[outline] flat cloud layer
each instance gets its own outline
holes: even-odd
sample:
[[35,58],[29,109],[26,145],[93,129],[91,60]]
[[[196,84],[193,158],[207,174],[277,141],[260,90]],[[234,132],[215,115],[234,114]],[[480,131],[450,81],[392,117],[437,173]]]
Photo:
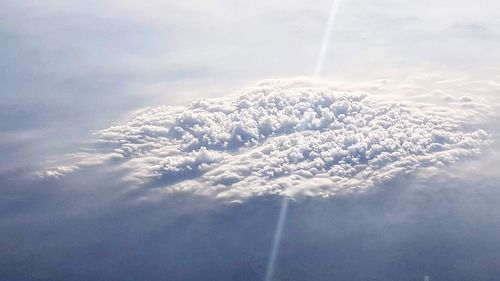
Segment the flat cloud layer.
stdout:
[[[470,130],[453,110],[444,111],[442,106],[418,106],[414,103],[399,103],[387,98],[374,98],[356,91],[343,92],[309,87],[292,88],[269,83],[240,96],[196,101],[186,107],[163,106],[145,110],[124,124],[109,128],[98,133],[99,152],[89,152],[72,155],[72,164],[48,170],[44,175],[57,177],[78,168],[107,163],[127,171],[125,179],[143,187],[161,187],[161,191],[184,191],[236,200],[253,196],[271,194],[286,195],[329,196],[345,192],[357,192],[424,167],[439,167],[479,153],[481,145],[490,139],[484,130]],[[470,103],[470,99],[461,99],[465,103]]]

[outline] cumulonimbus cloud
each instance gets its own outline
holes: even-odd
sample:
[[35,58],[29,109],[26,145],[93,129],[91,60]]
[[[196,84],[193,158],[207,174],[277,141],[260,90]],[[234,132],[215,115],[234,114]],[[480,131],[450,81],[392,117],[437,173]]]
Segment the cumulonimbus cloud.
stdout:
[[453,115],[442,113],[442,108],[437,106],[422,107],[381,99],[367,98],[367,94],[312,88],[294,88],[266,85],[252,90],[242,96],[194,101],[190,106],[182,107],[161,106],[143,111],[126,123],[109,128],[98,133],[98,142],[107,148],[97,152],[73,155],[74,160],[72,165],[47,170],[45,175],[56,177],[85,166],[108,163],[126,170],[126,180],[141,186],[164,187],[164,191],[184,191],[226,198],[239,199],[259,195],[273,194],[329,196],[344,192],[362,191],[381,182],[386,182],[397,176],[410,173],[420,168],[442,166],[479,153],[481,145],[489,140],[488,134],[482,130],[469,130]]

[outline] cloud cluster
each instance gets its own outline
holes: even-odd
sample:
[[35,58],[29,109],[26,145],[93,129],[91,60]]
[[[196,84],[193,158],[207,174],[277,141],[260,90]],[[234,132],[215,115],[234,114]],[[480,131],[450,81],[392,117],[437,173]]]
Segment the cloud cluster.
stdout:
[[425,167],[439,167],[479,153],[481,145],[490,138],[484,130],[467,130],[464,125],[448,113],[444,114],[442,108],[429,106],[425,107],[372,98],[364,94],[313,88],[288,88],[270,84],[251,90],[242,96],[196,101],[186,107],[163,106],[145,110],[124,124],[111,127],[97,134],[101,148],[99,152],[88,152],[74,157],[73,165],[60,167],[47,171],[46,175],[58,176],[73,169],[105,162],[114,164],[127,171],[125,180],[130,181],[140,186],[162,187],[162,191],[186,191],[226,198],[238,199],[257,195],[276,194],[319,196],[329,196],[343,192],[361,191],[374,185]]

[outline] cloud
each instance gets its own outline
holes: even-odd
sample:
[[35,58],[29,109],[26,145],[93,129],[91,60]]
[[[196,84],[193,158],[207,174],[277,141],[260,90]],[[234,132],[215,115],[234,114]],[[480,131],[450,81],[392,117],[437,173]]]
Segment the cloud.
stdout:
[[[477,155],[482,145],[489,142],[489,134],[480,129],[466,130],[471,106],[463,108],[464,104],[475,104],[471,98],[457,99],[448,98],[448,106],[399,102],[383,96],[357,91],[338,91],[326,88],[304,87],[288,86],[270,81],[266,82],[242,95],[215,99],[199,99],[184,107],[161,106],[144,110],[127,122],[98,132],[96,150],[67,156],[67,165],[60,165],[46,171],[43,176],[60,177],[65,173],[90,166],[106,164],[126,172],[125,180],[141,187],[160,187],[161,192],[183,191],[224,198],[238,199],[267,194],[321,196],[326,197],[341,193],[363,191],[375,185],[424,168],[439,168],[464,158]],[[468,109],[468,114],[460,114]]]

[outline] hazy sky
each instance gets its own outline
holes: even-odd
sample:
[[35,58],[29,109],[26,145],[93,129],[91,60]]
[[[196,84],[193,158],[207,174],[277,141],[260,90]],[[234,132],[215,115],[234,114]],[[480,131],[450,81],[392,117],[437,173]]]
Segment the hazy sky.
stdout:
[[[424,274],[440,277],[432,280],[494,280],[500,272],[500,237],[497,163],[500,93],[500,2],[496,0],[376,0],[341,0],[326,51],[320,82],[312,82],[332,1],[214,1],[4,1],[0,3],[0,184],[0,280],[214,280],[263,280],[279,208],[279,182],[267,180],[265,171],[289,173],[309,197],[292,202],[275,280],[420,280]],[[406,127],[401,132],[417,140],[416,148],[394,147],[372,134],[352,141],[366,146],[345,152],[331,151],[348,143],[347,134],[369,130],[369,120],[380,123],[382,133],[391,133],[382,123]],[[318,154],[331,153],[335,166],[327,161],[317,164],[309,152],[293,158],[289,139],[314,148]],[[353,188],[353,184],[373,187],[367,193],[318,199],[336,186]],[[318,85],[330,91],[348,92],[345,106],[313,91]],[[366,154],[374,141],[381,147],[375,153],[394,153],[377,159],[383,164],[368,165],[369,158],[358,157],[360,151]],[[193,144],[194,129],[203,131],[210,139]],[[342,162],[363,175],[336,170],[339,156]],[[232,194],[238,205],[215,199],[220,193]],[[292,97],[299,86],[309,100],[304,104]],[[336,178],[335,186],[317,180],[323,173]],[[193,99],[231,96],[227,98],[189,105]],[[172,186],[189,193],[164,196]],[[173,137],[164,132],[177,126],[184,130]],[[359,92],[367,96],[360,110],[356,96]],[[305,106],[322,116],[308,119]],[[427,142],[439,144],[443,153],[437,154]],[[228,192],[213,192],[221,181]],[[384,107],[393,102],[402,103],[386,112]],[[257,94],[240,98],[251,87]],[[326,148],[314,142],[320,138],[330,145]],[[364,122],[346,121],[340,113]],[[268,181],[254,188],[252,180]],[[181,107],[151,109],[164,104]],[[335,118],[341,125],[332,129],[330,124]],[[285,104],[294,108],[292,113],[288,108],[272,109]],[[268,132],[255,138],[251,131]],[[401,140],[392,135],[386,139]]]

